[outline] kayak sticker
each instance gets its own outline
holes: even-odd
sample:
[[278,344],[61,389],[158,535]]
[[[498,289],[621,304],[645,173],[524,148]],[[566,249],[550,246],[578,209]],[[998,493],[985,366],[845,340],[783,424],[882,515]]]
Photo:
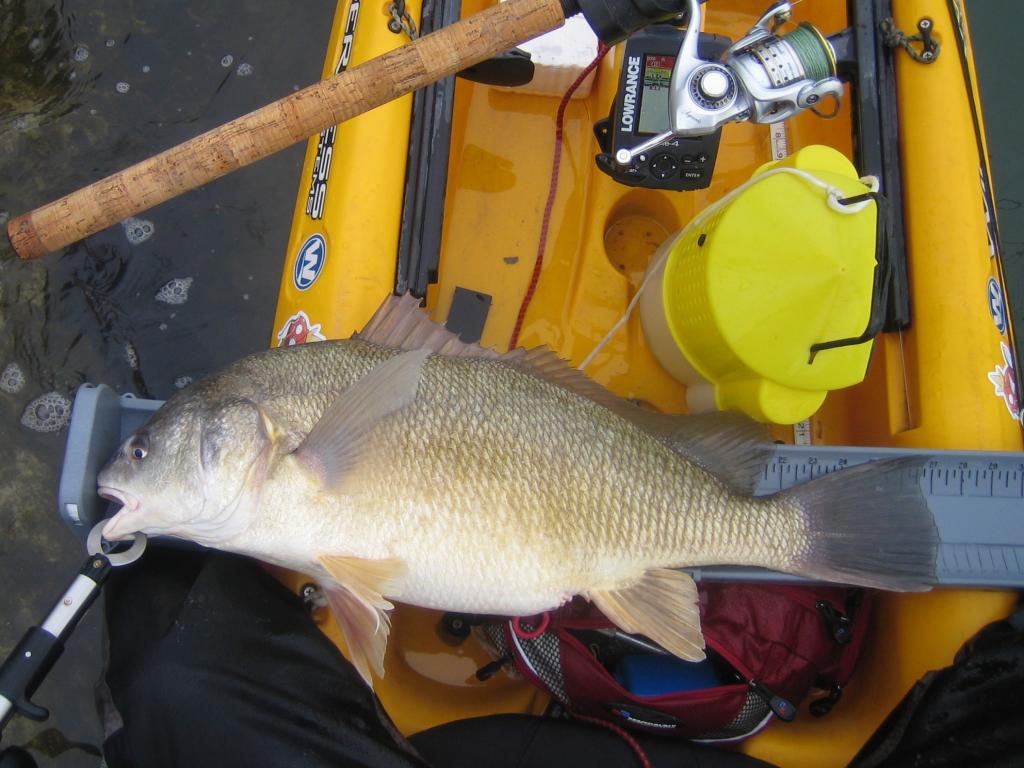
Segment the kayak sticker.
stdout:
[[988,306],[996,326],[1000,333],[1005,333],[1008,325],[1007,310],[1002,289],[998,281],[994,277],[990,277],[988,281]]
[[1005,342],[1000,342],[1001,350],[1005,365],[997,364],[994,371],[987,374],[989,381],[993,384],[996,395],[1002,398],[1010,414],[1015,420],[1020,418],[1020,404],[1019,397],[1016,387],[1016,376],[1012,354],[1010,349]]
[[301,246],[297,254],[293,271],[293,281],[298,290],[305,291],[315,283],[321,272],[326,261],[327,245],[323,236],[319,234],[313,234]]
[[304,311],[300,310],[286,320],[281,330],[277,333],[278,347],[288,347],[309,342],[321,341],[326,339],[321,330],[321,324],[312,323],[309,317]]
[[[320,220],[323,216],[334,145],[337,133],[337,126],[332,126],[319,134],[305,209],[306,216],[314,220]],[[351,0],[348,10],[338,64],[335,69],[335,75],[345,71],[351,59],[354,41],[354,36],[360,8],[360,0]]]
[[307,197],[305,212],[310,219],[321,220],[323,216],[327,191],[327,184],[330,172],[333,153],[333,148],[337,130],[337,126],[333,126],[320,134],[312,174],[311,185]]

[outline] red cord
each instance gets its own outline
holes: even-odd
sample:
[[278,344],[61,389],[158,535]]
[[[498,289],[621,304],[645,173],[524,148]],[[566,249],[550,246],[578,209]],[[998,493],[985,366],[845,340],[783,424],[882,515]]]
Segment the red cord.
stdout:
[[508,344],[509,351],[516,348],[526,313],[537,287],[543,262],[551,215],[556,194],[560,167],[564,122],[564,114],[572,95],[587,77],[598,65],[610,49],[602,43],[599,43],[598,51],[595,57],[579,75],[568,88],[562,98],[557,111],[555,139],[551,178],[547,200],[543,216],[538,247],[528,289],[521,304],[515,325]]
[[522,627],[522,617],[515,618],[512,622],[512,628],[514,632],[520,639],[527,640],[533,640],[541,636],[548,628],[550,624],[550,614],[546,612],[540,615],[540,621],[533,630],[527,630]]
[[[611,48],[600,43],[595,57],[567,89],[560,102],[557,113],[555,139],[550,186],[544,212],[537,251],[529,285],[521,305],[508,347],[511,351],[516,348],[525,316],[538,284],[543,262],[551,215],[557,189],[560,166],[564,124],[564,114],[572,95],[587,77],[599,64]],[[635,754],[642,768],[652,768],[650,761],[643,748],[636,739],[623,728],[608,721],[572,712],[573,718],[607,728],[622,738]],[[518,618],[512,622],[512,628],[516,635],[523,639],[534,639],[539,636],[548,628],[550,617],[548,613],[544,613],[538,626],[532,632],[523,629]]]
[[610,730],[620,736],[634,752],[642,768],[652,768],[650,760],[643,748],[636,739],[623,728],[615,724],[605,720],[576,713],[571,713],[573,718],[586,722],[604,727]]

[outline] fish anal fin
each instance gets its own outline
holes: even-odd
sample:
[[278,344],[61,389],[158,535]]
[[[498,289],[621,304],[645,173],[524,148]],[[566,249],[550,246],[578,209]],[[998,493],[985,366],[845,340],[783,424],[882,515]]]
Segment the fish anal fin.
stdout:
[[637,581],[624,588],[591,589],[585,594],[611,622],[627,633],[644,635],[677,657],[691,661],[700,661],[706,657],[704,640],[701,632],[697,588],[692,578],[684,572],[668,569],[650,569]]
[[295,457],[317,476],[325,490],[335,490],[362,455],[366,435],[385,417],[411,404],[415,398],[424,361],[431,352],[426,349],[420,349],[395,356],[379,364],[341,394],[327,410],[295,451]]
[[365,681],[372,687],[370,675],[371,669],[379,678],[384,676],[383,662],[390,630],[390,618],[387,612],[395,606],[384,596],[400,594],[407,569],[405,562],[397,558],[371,559],[340,555],[321,555],[318,560],[336,582],[325,586],[325,591],[349,649],[350,659]]

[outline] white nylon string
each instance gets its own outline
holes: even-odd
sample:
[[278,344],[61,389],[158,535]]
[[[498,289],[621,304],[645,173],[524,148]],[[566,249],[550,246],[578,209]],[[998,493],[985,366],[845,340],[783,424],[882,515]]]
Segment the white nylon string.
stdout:
[[[850,196],[840,189],[803,170],[787,167],[772,169],[749,180],[697,214],[678,237],[702,225],[707,219],[750,187],[774,175],[783,174],[793,175],[825,191],[827,204],[831,210],[844,214],[855,214],[860,212],[874,200],[868,199],[855,203],[844,205],[837,201]],[[644,278],[628,305],[624,313],[579,365],[578,370],[584,370],[628,321],[651,279],[659,270],[667,258],[671,249],[666,248],[657,260],[649,266]],[[879,180],[873,176],[860,177],[860,182],[869,187],[871,192],[877,192],[879,188]]]

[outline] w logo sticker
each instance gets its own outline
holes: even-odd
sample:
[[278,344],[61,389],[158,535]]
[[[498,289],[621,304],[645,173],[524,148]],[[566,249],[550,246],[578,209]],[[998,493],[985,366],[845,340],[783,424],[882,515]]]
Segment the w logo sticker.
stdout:
[[319,234],[314,234],[307,239],[300,248],[296,257],[293,276],[295,286],[301,291],[305,291],[314,284],[323,269],[326,259],[327,249],[326,242],[323,236]]

